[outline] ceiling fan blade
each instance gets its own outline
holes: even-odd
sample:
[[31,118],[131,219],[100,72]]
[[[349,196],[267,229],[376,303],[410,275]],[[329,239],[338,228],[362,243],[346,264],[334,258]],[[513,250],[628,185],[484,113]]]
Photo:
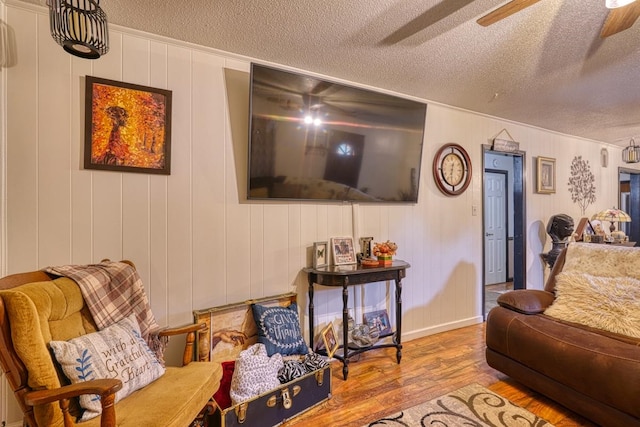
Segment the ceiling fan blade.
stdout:
[[629,28],[633,25],[640,15],[640,1],[636,1],[628,5],[615,9],[611,9],[606,19],[600,34],[601,38],[605,38]]
[[513,0],[508,3],[498,8],[478,19],[477,23],[483,26],[487,26],[491,25],[520,11],[536,3],[541,0]]

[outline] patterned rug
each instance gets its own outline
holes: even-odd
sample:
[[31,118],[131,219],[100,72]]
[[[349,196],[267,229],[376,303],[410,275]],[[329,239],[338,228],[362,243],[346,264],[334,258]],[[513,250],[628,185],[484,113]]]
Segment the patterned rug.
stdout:
[[502,397],[477,384],[472,384],[406,410],[383,418],[367,425],[371,427],[376,426],[395,426],[400,427],[429,426],[450,427],[459,426],[482,427],[490,426],[499,427],[553,427],[553,425]]

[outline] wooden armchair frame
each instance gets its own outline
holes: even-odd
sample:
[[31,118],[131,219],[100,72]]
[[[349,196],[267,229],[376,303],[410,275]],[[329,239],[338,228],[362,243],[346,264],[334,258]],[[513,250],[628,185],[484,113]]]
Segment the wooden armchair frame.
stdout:
[[[0,363],[17,400],[24,415],[23,425],[27,427],[38,427],[33,410],[33,406],[50,403],[58,401],[63,414],[65,426],[72,426],[76,425],[69,411],[70,399],[85,394],[96,394],[101,396],[102,413],[100,423],[101,427],[111,427],[116,425],[115,393],[122,388],[121,380],[111,379],[102,379],[86,381],[81,383],[62,386],[56,389],[34,390],[29,387],[27,370],[15,351],[11,335],[10,321],[2,298],[0,298]],[[194,345],[198,334],[206,329],[207,325],[203,323],[174,328],[167,328],[159,331],[158,336],[165,337],[186,334],[186,342],[182,361],[183,367],[194,360]],[[35,282],[50,281],[55,278],[41,270],[32,272],[13,274],[0,279],[0,290],[10,289],[25,284]],[[202,413],[211,414],[215,408],[211,400]],[[126,261],[133,266],[132,262]]]

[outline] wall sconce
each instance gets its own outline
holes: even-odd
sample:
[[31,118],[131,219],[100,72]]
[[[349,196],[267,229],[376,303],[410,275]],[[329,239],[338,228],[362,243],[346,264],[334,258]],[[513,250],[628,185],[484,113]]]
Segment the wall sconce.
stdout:
[[106,13],[99,7],[99,0],[46,0],[49,8],[51,37],[70,54],[87,59],[96,59],[105,54],[109,51],[107,20]]
[[635,141],[632,137],[628,146],[622,152],[622,158],[625,163],[638,163],[640,160],[640,146],[635,146]]

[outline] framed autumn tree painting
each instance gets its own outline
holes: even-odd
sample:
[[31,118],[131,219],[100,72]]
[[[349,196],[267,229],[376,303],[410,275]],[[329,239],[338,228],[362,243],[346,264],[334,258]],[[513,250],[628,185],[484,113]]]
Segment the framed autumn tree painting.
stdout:
[[84,168],[129,172],[160,174],[170,175],[171,100],[173,95],[171,91],[99,78],[86,75],[85,108],[85,125]]

